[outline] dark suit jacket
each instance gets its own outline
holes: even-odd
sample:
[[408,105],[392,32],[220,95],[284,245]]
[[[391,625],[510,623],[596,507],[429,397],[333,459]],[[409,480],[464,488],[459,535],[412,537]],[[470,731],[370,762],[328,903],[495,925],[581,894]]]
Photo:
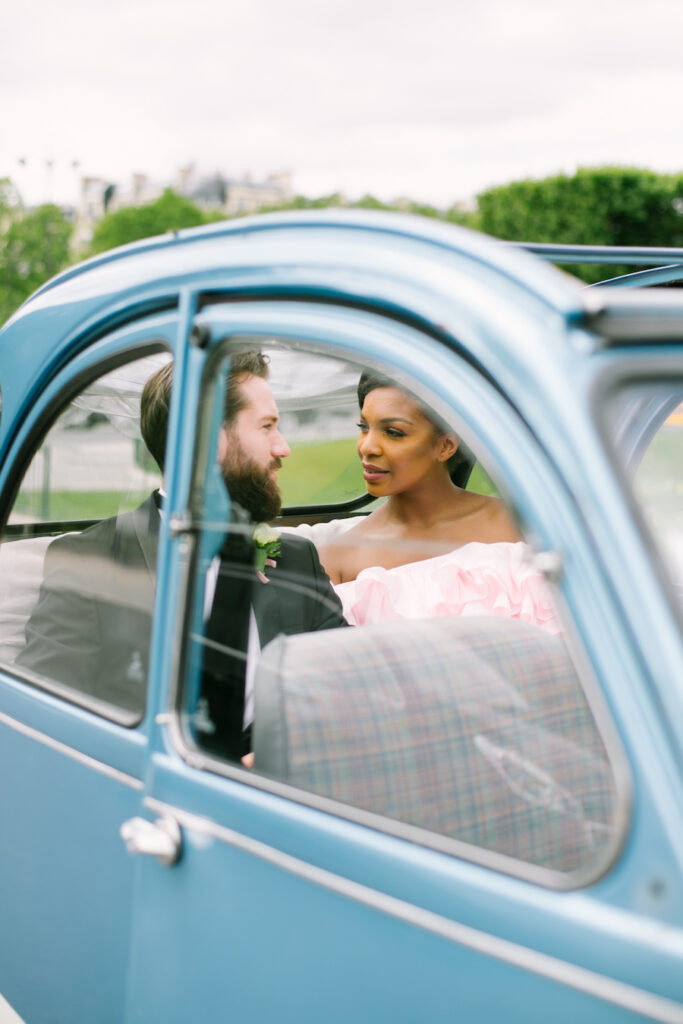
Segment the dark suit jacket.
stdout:
[[254,612],[261,648],[278,635],[325,630],[347,625],[342,614],[341,605],[320,562],[315,548],[310,542],[288,534],[280,534],[281,549],[276,566],[266,568],[268,583],[259,581],[254,570],[254,549],[249,530],[245,538],[239,525],[229,535],[220,552],[220,565],[210,616],[205,625],[206,643],[202,652],[201,711],[196,721],[197,742],[204,749],[236,761],[250,750],[250,729],[243,733],[243,724],[250,609]]
[[[56,539],[47,549],[40,596],[26,628],[26,646],[15,662],[128,713],[127,724],[140,718],[144,712],[155,580],[159,514],[152,496],[134,511],[104,521],[80,533]],[[276,636],[346,626],[340,604],[310,542],[283,533],[277,568],[268,570],[269,584],[258,583],[249,563],[249,592],[262,647]],[[235,611],[232,574],[221,565],[214,598],[226,607],[226,633]],[[217,679],[223,670],[219,662]]]
[[315,546],[309,541],[284,532],[280,537],[281,551],[275,568],[267,568],[266,573],[269,583],[264,584],[257,580],[252,585],[252,602],[262,647],[277,636],[283,634],[289,635],[346,626],[340,600],[332,588],[330,581],[321,564]]
[[129,725],[144,714],[155,575],[159,514],[152,496],[135,511],[105,520],[77,534],[66,535],[55,540],[47,548],[39,598],[26,627],[26,647],[17,655],[16,663],[128,713],[123,719]]

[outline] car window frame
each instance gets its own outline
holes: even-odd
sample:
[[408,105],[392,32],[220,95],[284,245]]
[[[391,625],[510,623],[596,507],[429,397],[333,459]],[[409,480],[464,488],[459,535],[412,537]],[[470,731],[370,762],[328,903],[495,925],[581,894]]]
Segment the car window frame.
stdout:
[[[10,471],[4,485],[0,490],[2,503],[0,507],[0,541],[7,535],[16,537],[15,543],[26,537],[50,535],[56,523],[40,524],[41,530],[29,529],[26,533],[7,523],[25,474],[38,448],[69,404],[91,384],[116,369],[150,355],[172,352],[178,317],[171,314],[146,318],[107,333],[91,346],[77,353],[65,365],[60,365],[41,394],[40,403],[33,403],[26,411],[5,461],[10,463]],[[50,695],[71,706],[89,712],[106,721],[130,731],[145,728],[150,712],[150,702],[155,611],[152,618],[150,638],[150,657],[146,688],[145,711],[140,715],[104,701],[12,662],[0,666],[3,671],[41,692]],[[82,530],[103,520],[87,520],[78,523]]]
[[[673,378],[683,382],[683,352],[675,353],[669,344],[660,346],[650,344],[640,350],[631,345],[625,351],[609,350],[605,364],[597,368],[590,392],[591,413],[599,436],[614,474],[622,498],[661,596],[659,619],[669,623],[678,634],[679,645],[683,637],[683,612],[677,599],[671,578],[627,475],[627,470],[615,449],[611,437],[611,412],[616,396],[631,385],[641,387],[649,381],[655,386]],[[676,705],[668,703],[675,698],[671,687],[663,688],[648,677],[651,692],[655,694],[658,703],[663,702],[666,709],[661,716],[662,726],[669,734],[674,748],[683,749],[683,725]],[[670,660],[677,660],[677,652],[672,647]]]
[[[556,890],[572,890],[594,883],[606,873],[618,857],[626,836],[631,810],[631,772],[624,748],[601,689],[575,630],[570,628],[566,640],[582,689],[608,756],[613,775],[616,795],[614,839],[605,858],[586,871],[563,873],[515,859],[503,854],[365,810],[262,776],[256,776],[241,766],[222,760],[198,748],[187,734],[187,712],[184,706],[184,685],[185,641],[188,611],[194,599],[191,588],[195,580],[196,534],[201,525],[189,512],[188,521],[177,526],[183,538],[178,581],[181,594],[175,608],[174,639],[167,722],[172,745],[189,766],[247,784],[251,787],[402,839]],[[509,399],[471,362],[451,350],[449,357],[454,357],[471,373],[476,372],[482,387],[507,406],[517,423],[547,462],[543,449]],[[219,360],[234,337],[242,348],[249,331],[237,326],[208,347],[209,354],[203,369],[199,400],[200,408],[211,379],[210,367]],[[309,350],[324,355],[336,355],[353,361],[358,359],[359,350],[326,340],[316,343],[301,335],[284,333],[277,338],[285,343],[297,340]],[[420,383],[414,391],[447,420],[453,420],[455,410],[435,391]],[[497,484],[509,475],[500,471],[497,461],[484,442],[476,446],[484,454]],[[191,493],[196,485],[197,452],[206,453],[206,438],[197,422]],[[385,369],[390,356],[363,356],[366,365]],[[467,426],[462,431],[466,445],[471,448],[474,428]],[[261,341],[274,335],[262,329],[253,331],[254,338]],[[359,309],[375,321],[389,318]],[[563,608],[563,618],[572,626],[574,617]],[[501,495],[511,509],[512,503],[503,489]],[[558,592],[553,596],[560,606],[564,602]],[[410,324],[409,331],[426,334]]]

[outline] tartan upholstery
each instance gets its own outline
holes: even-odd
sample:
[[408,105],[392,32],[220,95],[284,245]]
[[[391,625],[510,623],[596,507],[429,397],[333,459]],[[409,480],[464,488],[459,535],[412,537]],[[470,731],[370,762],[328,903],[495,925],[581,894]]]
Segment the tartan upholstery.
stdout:
[[610,837],[616,802],[613,778],[604,749],[562,638],[509,618],[450,618],[403,622],[275,639],[265,650],[256,676],[255,769],[299,787],[528,862],[561,871],[578,870],[597,860]]

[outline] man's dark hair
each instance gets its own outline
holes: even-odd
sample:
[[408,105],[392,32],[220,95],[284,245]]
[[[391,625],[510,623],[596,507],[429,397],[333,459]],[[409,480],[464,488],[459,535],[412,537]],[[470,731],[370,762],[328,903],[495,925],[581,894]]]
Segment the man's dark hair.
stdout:
[[[150,376],[144,386],[141,397],[140,414],[140,427],[143,440],[163,473],[169,410],[173,376],[173,362],[171,361]],[[235,353],[231,358],[226,387],[225,423],[228,428],[235,417],[247,404],[241,386],[249,377],[259,377],[268,380],[268,358],[258,350]]]
[[164,459],[173,370],[173,361],[166,364],[147,379],[142,392],[140,407],[140,428],[143,440],[162,472],[164,468]]
[[240,352],[232,356],[226,387],[225,424],[228,428],[239,412],[246,406],[247,402],[241,387],[250,377],[258,377],[267,381],[269,374],[269,360],[260,350]]

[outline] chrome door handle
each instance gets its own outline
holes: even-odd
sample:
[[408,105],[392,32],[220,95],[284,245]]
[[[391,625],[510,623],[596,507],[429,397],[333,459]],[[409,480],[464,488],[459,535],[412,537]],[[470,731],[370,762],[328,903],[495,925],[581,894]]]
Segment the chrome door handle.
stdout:
[[180,858],[182,851],[182,836],[180,827],[177,821],[171,817],[158,818],[155,823],[139,817],[134,817],[124,822],[120,828],[120,834],[125,843],[127,849],[129,853],[156,856],[161,863],[167,866],[175,864]]

